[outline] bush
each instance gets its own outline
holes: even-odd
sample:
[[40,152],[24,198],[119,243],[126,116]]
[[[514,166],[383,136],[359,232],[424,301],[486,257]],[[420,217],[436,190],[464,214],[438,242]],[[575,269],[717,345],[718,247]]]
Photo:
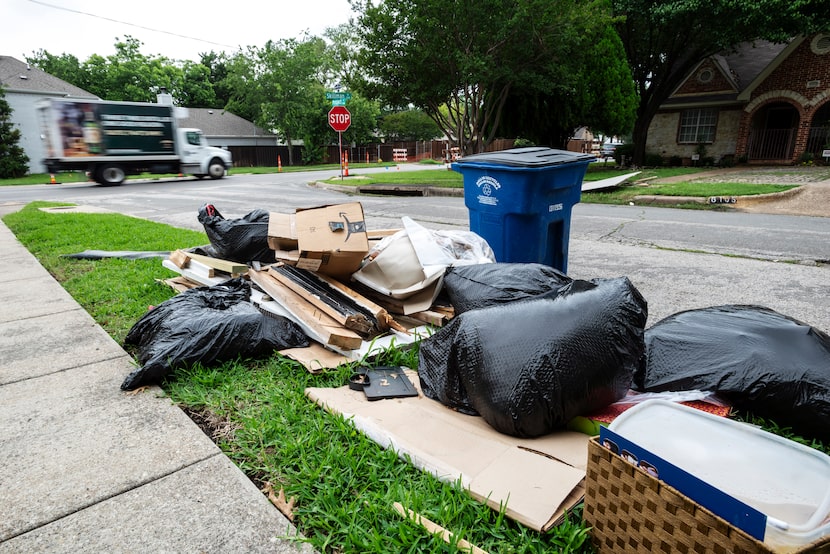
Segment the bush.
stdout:
[[[630,165],[633,157],[634,147],[634,143],[627,143],[616,146],[614,153],[614,158],[617,165]],[[625,159],[625,164],[623,164],[623,156]]]
[[661,155],[652,153],[647,153],[644,160],[645,166],[650,167],[663,167],[663,159]]

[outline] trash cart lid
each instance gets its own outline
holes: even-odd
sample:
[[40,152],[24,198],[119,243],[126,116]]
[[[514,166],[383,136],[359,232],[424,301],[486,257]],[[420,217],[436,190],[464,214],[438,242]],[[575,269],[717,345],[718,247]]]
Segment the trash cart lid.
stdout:
[[525,147],[470,155],[462,157],[454,163],[459,165],[470,164],[484,164],[503,165],[515,167],[528,167],[532,168],[550,166],[583,161],[589,161],[595,159],[594,155],[554,149],[543,147]]

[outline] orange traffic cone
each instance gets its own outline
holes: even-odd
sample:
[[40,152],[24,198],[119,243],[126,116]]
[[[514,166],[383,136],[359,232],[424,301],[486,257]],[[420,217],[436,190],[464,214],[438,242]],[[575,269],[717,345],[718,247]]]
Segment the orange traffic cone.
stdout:
[[282,169],[281,158],[278,154],[278,172],[282,172]]
[[50,174],[50,184],[57,184],[57,182],[54,174]]
[[348,177],[349,176],[348,165],[348,152],[344,152],[344,176]]

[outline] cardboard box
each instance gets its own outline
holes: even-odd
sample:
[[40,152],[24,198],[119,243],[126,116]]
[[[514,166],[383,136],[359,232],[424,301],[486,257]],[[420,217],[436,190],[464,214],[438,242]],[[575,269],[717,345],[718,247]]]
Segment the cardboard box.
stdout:
[[369,248],[363,211],[361,203],[349,203],[298,210],[293,214],[270,213],[269,217],[268,240],[269,247],[274,250],[277,259],[304,269],[321,273],[337,278],[347,278],[358,269]]

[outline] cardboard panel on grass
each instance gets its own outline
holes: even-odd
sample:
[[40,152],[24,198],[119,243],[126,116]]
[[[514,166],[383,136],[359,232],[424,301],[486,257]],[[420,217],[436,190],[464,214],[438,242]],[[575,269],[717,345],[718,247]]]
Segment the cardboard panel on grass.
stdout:
[[458,413],[438,402],[423,396],[416,373],[408,371],[407,375],[419,392],[418,397],[379,400],[370,402],[362,391],[351,390],[348,386],[337,388],[308,388],[305,394],[323,408],[348,418],[356,428],[384,448],[391,448],[403,459],[409,458],[414,465],[445,482],[460,481],[473,497],[498,511],[504,505],[506,515],[534,530],[545,531],[562,522],[565,512],[580,502],[584,495],[584,482],[587,459],[588,436],[581,433],[564,431],[533,439],[523,439],[502,434],[496,431],[481,418]]

